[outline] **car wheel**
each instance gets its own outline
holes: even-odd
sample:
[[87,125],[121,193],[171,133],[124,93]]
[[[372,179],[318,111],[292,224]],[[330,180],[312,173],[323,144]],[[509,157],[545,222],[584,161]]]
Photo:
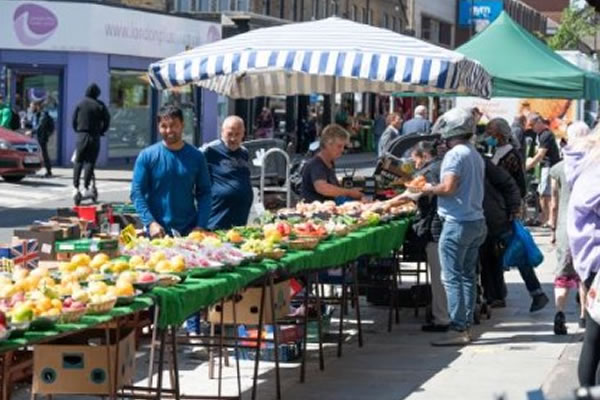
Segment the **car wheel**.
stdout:
[[1,177],[7,182],[14,183],[15,183],[19,182],[25,178],[25,175],[12,175],[6,176],[7,175]]

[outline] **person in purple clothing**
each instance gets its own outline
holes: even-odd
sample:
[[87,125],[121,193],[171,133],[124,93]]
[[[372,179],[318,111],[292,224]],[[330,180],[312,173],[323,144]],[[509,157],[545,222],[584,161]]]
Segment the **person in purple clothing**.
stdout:
[[[588,290],[600,267],[600,170],[597,166],[600,161],[600,129],[596,128],[595,132],[591,135],[580,139],[564,148],[565,170],[566,179],[571,191],[567,212],[567,235],[571,252],[573,264],[577,273]],[[586,329],[581,353],[578,366],[578,375],[581,386],[592,386],[600,384],[600,324],[592,319],[586,310],[585,320]]]

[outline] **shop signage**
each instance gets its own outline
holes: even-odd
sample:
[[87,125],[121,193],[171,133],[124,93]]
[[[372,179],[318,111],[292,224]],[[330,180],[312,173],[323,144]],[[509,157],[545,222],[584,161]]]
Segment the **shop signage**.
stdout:
[[503,0],[460,0],[459,7],[459,26],[474,26],[477,28],[485,27],[495,20],[501,13],[503,9]]
[[173,16],[90,3],[17,1],[3,1],[0,17],[0,49],[25,49],[55,51],[74,51],[129,55],[153,58],[168,57],[185,50],[218,40],[222,37],[220,24]]

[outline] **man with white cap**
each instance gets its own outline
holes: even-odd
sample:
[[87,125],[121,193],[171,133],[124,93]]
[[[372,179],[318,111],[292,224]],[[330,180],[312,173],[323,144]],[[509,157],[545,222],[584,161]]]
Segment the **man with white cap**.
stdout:
[[470,141],[475,129],[474,119],[471,113],[463,109],[455,108],[442,115],[433,127],[432,133],[439,134],[449,150],[445,155],[441,166],[440,183],[436,185],[426,185],[423,189],[423,193],[438,196],[438,213],[444,223],[439,241],[439,253],[442,269],[442,279],[447,295],[450,320],[450,329],[445,337],[431,343],[435,346],[457,346],[469,344],[471,340],[470,332],[476,300],[477,268],[480,247],[484,242],[487,230],[483,209],[485,166],[482,158]]
[[420,134],[429,134],[431,127],[431,122],[427,119],[427,115],[428,109],[423,105],[418,105],[414,110],[414,116],[411,120],[406,121],[402,127],[402,135],[408,135],[417,133]]

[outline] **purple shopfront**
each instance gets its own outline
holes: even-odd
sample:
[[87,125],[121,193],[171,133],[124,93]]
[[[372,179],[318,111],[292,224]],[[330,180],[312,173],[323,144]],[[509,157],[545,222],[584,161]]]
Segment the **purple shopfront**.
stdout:
[[156,125],[153,117],[160,106],[167,103],[175,103],[183,108],[186,122],[184,134],[187,141],[197,145],[204,141],[214,138],[217,131],[217,96],[213,93],[190,86],[171,91],[157,91],[152,89],[146,75],[148,64],[189,48],[220,39],[221,33],[220,25],[202,21],[150,12],[86,3],[14,1],[4,5],[0,18],[0,93],[21,115],[25,124],[29,103],[43,99],[45,108],[56,121],[56,130],[48,148],[56,165],[68,166],[75,146],[76,135],[71,124],[74,109],[83,96],[88,85],[94,82],[102,89],[101,100],[105,102],[111,112],[111,128],[103,140],[98,165],[132,163],[140,150],[157,140]]

